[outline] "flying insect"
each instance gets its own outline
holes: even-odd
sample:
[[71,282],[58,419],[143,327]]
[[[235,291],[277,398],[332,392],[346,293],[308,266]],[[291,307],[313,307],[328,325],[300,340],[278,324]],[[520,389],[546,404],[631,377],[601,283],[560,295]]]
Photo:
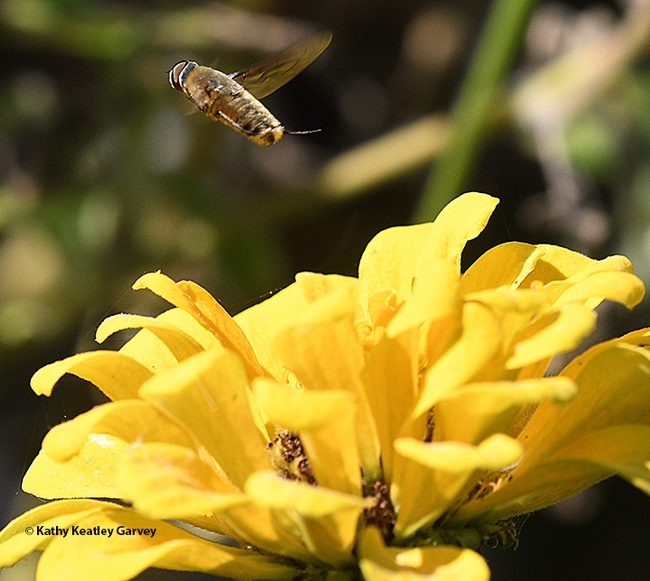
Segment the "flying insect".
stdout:
[[314,131],[288,131],[282,125],[259,100],[272,93],[291,80],[301,72],[326,49],[332,38],[331,31],[324,31],[309,38],[276,55],[257,63],[246,69],[230,74],[187,60],[179,61],[169,72],[169,82],[173,88],[185,94],[196,107],[211,118],[222,122],[260,145],[273,145],[286,133],[295,134],[310,133]]

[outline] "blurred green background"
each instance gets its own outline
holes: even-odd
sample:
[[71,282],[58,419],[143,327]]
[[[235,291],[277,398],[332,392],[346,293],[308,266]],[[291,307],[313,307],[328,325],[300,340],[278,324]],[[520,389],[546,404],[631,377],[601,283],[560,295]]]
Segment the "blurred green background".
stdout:
[[[502,199],[485,234],[467,247],[467,263],[492,244],[508,240],[559,243],[599,258],[611,253],[626,253],[647,285],[650,273],[650,2],[535,2],[531,0],[319,0],[246,0],[227,2],[175,2],[160,0],[0,0],[0,410],[1,525],[31,502],[19,492],[20,480],[47,428],[99,402],[96,393],[67,377],[48,401],[29,392],[29,376],[42,365],[75,352],[94,349],[94,329],[105,316],[116,312],[159,313],[165,306],[153,296],[129,288],[144,271],[161,270],[175,279],[189,278],[206,287],[233,315],[290,283],[301,269],[354,275],[363,248],[374,234],[389,226],[431,219],[449,198],[469,190],[485,191]],[[519,552],[490,552],[495,580],[644,578],[650,558],[639,542],[648,542],[649,499],[616,482],[598,488],[579,511],[550,512],[524,527]],[[263,101],[289,130],[323,129],[320,133],[286,137],[266,149],[198,113],[167,82],[167,71],[179,60],[188,59],[232,73],[323,28],[333,30],[333,43],[303,74]],[[650,324],[648,308],[643,305],[632,313],[605,306],[599,328],[599,338]],[[28,579],[33,574],[27,564],[1,573],[2,579]]]

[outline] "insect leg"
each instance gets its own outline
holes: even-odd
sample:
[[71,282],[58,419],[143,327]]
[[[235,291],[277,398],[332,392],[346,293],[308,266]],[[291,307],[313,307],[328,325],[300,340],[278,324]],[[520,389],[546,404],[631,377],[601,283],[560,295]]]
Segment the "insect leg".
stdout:
[[276,120],[272,119],[274,123],[265,122],[263,123],[259,121],[253,124],[252,130],[239,124],[238,122],[219,110],[215,113],[225,124],[238,131],[253,141],[261,145],[268,146],[277,142],[283,136],[284,129]]
[[247,136],[252,136],[253,132],[246,129],[231,118],[221,111],[217,111],[216,113],[221,119],[225,124]]

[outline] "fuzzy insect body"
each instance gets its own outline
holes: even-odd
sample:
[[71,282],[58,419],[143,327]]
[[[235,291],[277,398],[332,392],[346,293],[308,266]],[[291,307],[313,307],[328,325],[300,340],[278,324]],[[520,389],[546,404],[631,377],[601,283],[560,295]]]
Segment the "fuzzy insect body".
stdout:
[[332,37],[331,32],[323,32],[249,68],[232,74],[227,74],[189,60],[180,61],[169,72],[169,80],[172,87],[181,92],[204,113],[214,119],[224,123],[260,145],[273,145],[286,133],[310,133],[287,131],[273,115],[259,100],[273,92],[292,79],[321,54],[329,44]]

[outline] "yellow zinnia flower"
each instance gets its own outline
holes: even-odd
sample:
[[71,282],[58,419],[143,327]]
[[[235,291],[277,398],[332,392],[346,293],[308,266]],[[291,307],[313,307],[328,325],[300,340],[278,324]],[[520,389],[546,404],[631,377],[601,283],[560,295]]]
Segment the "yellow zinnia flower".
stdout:
[[591,347],[554,375],[545,375],[552,356],[575,348],[594,328],[596,306],[607,298],[631,308],[641,300],[644,288],[623,256],[596,261],[561,247],[510,242],[490,249],[461,275],[459,259],[466,242],[480,234],[498,200],[475,192],[460,197],[446,207],[434,223],[384,230],[370,242],[360,261],[358,278],[302,272],[288,288],[233,318],[203,289],[192,282],[174,282],[158,272],[142,276],[133,288],[151,290],[175,306],[156,318],[121,314],[105,320],[96,333],[99,342],[121,329],[142,328],[121,350],[82,353],[44,367],[32,377],[35,393],[49,395],[60,376],[70,372],[92,382],[113,400],[51,430],[23,481],[24,490],[42,498],[56,499],[17,518],[0,534],[0,566],[10,565],[32,550],[42,550],[37,579],[123,580],[149,567],[197,571],[245,579],[287,579],[306,576],[377,581],[417,579],[475,581],[489,579],[489,568],[477,551],[484,542],[516,543],[514,517],[545,507],[616,473],[650,493],[650,331],[644,330]]

